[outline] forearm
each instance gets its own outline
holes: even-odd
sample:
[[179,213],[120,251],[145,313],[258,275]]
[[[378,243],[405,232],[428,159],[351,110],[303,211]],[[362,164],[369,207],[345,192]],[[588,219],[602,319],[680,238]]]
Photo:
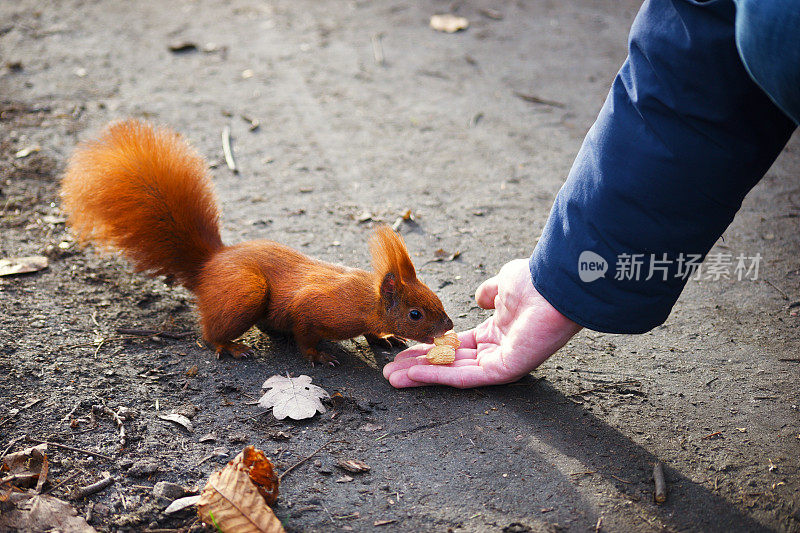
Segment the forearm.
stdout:
[[[737,54],[734,39],[732,2],[718,2],[705,7],[680,0],[645,2],[631,30],[629,56],[615,80],[607,100],[583,144],[529,263],[535,288],[561,313],[583,326],[597,330],[624,333],[644,332],[664,321],[688,279],[679,272],[679,260],[691,254],[703,257],[730,223],[747,192],[757,183],[790,137],[795,126],[748,77]],[[609,263],[605,277],[592,281],[581,281],[578,270],[579,256],[588,249]],[[631,279],[614,279],[618,258],[625,254],[643,259],[642,271]],[[661,260],[666,269],[648,277],[650,258]]]

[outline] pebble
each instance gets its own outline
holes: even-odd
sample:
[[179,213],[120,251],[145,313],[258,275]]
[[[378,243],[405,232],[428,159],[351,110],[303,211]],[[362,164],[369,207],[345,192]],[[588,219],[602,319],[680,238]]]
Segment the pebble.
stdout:
[[180,485],[164,481],[158,481],[153,488],[153,494],[155,498],[171,501],[183,497],[186,491],[184,487]]
[[141,459],[133,464],[128,471],[128,475],[136,477],[143,477],[157,472],[159,469],[158,463],[153,459]]

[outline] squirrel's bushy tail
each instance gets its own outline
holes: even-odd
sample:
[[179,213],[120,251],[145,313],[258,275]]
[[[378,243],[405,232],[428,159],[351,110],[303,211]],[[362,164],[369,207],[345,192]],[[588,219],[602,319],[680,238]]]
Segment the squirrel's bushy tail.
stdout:
[[207,174],[205,160],[178,134],[168,128],[156,128],[145,122],[132,119],[110,124],[97,139],[80,144],[68,164],[61,191],[64,209],[68,215],[68,221],[81,242],[91,241],[103,247],[121,250],[137,270],[176,279],[191,290],[203,264],[223,246],[219,232],[219,212],[212,182]]

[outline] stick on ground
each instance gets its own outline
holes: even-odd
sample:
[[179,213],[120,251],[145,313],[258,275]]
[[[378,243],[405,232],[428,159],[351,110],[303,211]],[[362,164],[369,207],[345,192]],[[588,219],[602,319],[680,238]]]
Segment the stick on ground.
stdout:
[[226,126],[225,127],[222,133],[222,138],[223,150],[225,158],[226,164],[231,171],[238,174],[238,170],[233,154],[231,143],[230,127]]
[[50,446],[56,447],[68,450],[93,456],[109,461],[113,460],[112,458],[106,455],[91,451],[70,446],[53,442],[36,439],[29,436],[25,436],[25,439],[28,441],[40,444],[46,444]]
[[106,474],[104,478],[97,482],[84,487],[76,488],[70,495],[70,499],[74,500],[78,500],[90,495],[101,491],[109,486],[114,482],[114,478],[110,474]]
[[660,462],[656,462],[653,468],[653,476],[655,485],[654,496],[655,502],[658,504],[664,503],[666,500],[667,491],[665,479],[663,471],[663,467]]
[[290,472],[297,467],[301,465],[313,457],[319,452],[323,449],[330,444],[335,443],[342,443],[347,442],[342,440],[330,440],[318,448],[311,454],[307,456],[291,466],[282,473],[279,477],[279,481],[282,481],[285,476]]
[[120,450],[124,450],[126,443],[126,433],[124,425],[122,420],[118,413],[112,410],[104,405],[95,405],[91,408],[95,411],[108,416],[112,418],[115,422],[119,430],[119,442]]

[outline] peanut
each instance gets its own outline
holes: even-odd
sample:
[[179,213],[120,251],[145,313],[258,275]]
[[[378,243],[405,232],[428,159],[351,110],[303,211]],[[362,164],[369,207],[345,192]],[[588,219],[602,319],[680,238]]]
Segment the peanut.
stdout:
[[429,351],[426,356],[430,364],[441,365],[445,365],[453,363],[455,359],[455,349],[449,345],[434,345]]

